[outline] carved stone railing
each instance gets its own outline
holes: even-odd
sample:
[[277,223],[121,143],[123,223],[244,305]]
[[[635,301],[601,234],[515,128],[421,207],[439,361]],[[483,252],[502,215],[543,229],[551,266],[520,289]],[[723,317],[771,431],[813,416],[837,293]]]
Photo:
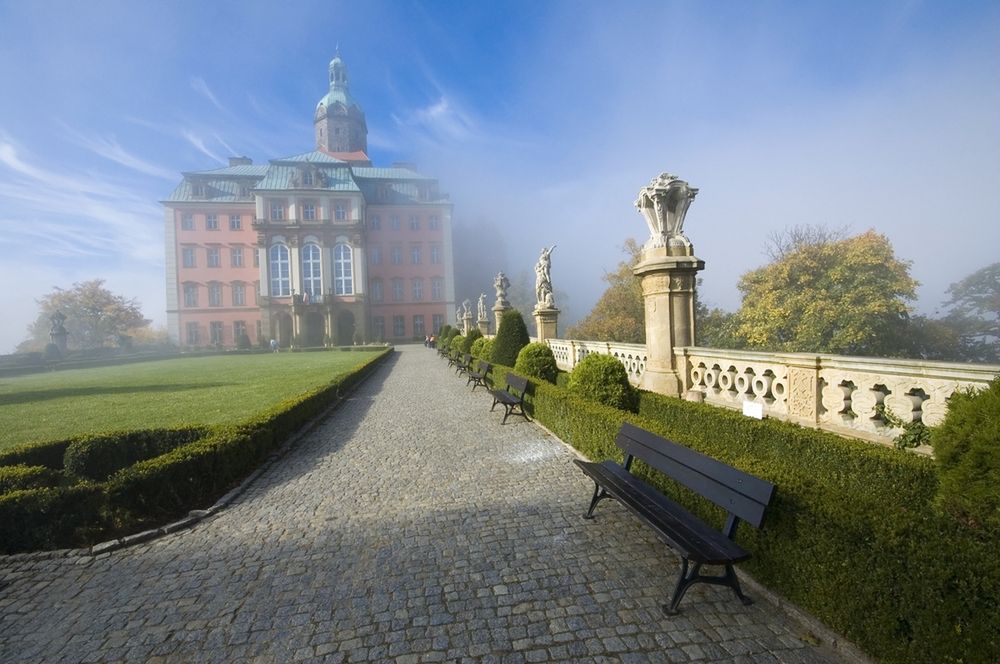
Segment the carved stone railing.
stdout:
[[[764,415],[882,443],[890,442],[901,430],[886,423],[885,410],[904,422],[919,421],[930,427],[940,424],[947,410],[947,399],[956,391],[969,387],[984,387],[1000,373],[1000,365],[988,365],[793,353],[769,353],[692,347],[674,349],[679,370],[683,369],[686,398],[741,410],[745,401],[761,405]],[[619,359],[627,369],[631,383],[638,386],[647,360],[646,345],[559,339],[548,339],[560,370],[571,371],[582,358],[591,353],[609,354]]]
[[645,344],[635,344],[555,339],[549,339],[545,341],[553,352],[558,368],[565,371],[571,371],[581,359],[587,355],[593,353],[612,355],[621,362],[626,369],[631,383],[637,386],[645,368],[647,357]]
[[959,389],[984,386],[1000,373],[1000,366],[792,353],[765,353],[689,347],[675,349],[678,366],[686,367],[684,388],[689,398],[698,398],[713,404],[740,409],[747,400],[761,405],[765,415],[870,440],[887,442],[901,431],[887,424],[885,410],[905,422],[919,421],[930,427],[940,424],[947,410],[947,399]]

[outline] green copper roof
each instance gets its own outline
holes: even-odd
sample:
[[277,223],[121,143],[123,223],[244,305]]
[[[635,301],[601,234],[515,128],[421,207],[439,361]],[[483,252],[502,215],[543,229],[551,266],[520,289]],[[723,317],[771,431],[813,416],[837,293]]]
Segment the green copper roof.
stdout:
[[350,170],[342,168],[317,167],[312,186],[301,184],[301,170],[298,166],[272,163],[265,176],[257,185],[256,189],[270,191],[303,189],[337,191],[360,191],[350,174]]
[[[164,202],[215,202],[219,203],[240,202],[252,202],[252,191],[255,183],[251,183],[244,179],[229,179],[197,177],[193,179],[202,187],[202,191],[199,195],[195,196],[195,183],[187,176]],[[240,196],[245,188],[250,188],[246,195]],[[206,173],[188,174],[200,176]]]
[[249,177],[261,177],[266,173],[267,165],[241,165],[237,166],[231,166],[215,169],[203,171],[186,172],[185,175],[204,176],[226,176]]
[[393,167],[355,167],[351,169],[357,178],[372,179],[418,180],[433,180],[434,178],[420,174],[412,170],[403,168]]
[[289,162],[307,162],[315,164],[347,164],[347,162],[320,151],[312,151],[293,156],[270,160],[272,164],[277,164]]
[[328,92],[317,104],[317,109],[322,106],[329,107],[339,103],[347,108],[354,107],[360,111],[361,107],[351,96],[349,90],[349,82],[346,68],[338,53],[329,64],[329,74],[330,88]]

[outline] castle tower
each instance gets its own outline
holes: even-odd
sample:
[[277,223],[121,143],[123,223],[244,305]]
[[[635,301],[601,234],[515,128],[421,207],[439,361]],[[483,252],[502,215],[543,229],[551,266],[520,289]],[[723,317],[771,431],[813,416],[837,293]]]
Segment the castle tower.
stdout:
[[367,128],[363,110],[350,95],[347,69],[341,58],[339,50],[329,65],[329,91],[317,104],[314,123],[317,149],[329,152],[352,152],[359,151],[367,153]]

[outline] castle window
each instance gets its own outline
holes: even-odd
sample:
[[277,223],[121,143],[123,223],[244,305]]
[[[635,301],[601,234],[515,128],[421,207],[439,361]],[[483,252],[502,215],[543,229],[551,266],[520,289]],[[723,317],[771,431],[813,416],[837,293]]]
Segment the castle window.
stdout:
[[390,217],[390,228],[393,230],[400,230],[400,220],[397,214]]
[[381,220],[379,215],[375,215],[370,218],[369,222],[369,226],[371,230],[380,230],[381,226]]
[[242,306],[246,304],[245,291],[246,293],[245,284],[238,282],[234,282],[231,287],[232,297],[232,304],[235,306]]
[[207,259],[207,267],[221,267],[220,247],[210,247],[206,249]]
[[283,297],[288,297],[291,293],[289,263],[289,252],[288,247],[283,244],[276,244],[271,246],[269,253],[270,291],[272,296]]
[[182,247],[182,266],[186,268],[192,268],[196,267],[195,247]]
[[184,285],[184,306],[187,307],[193,308],[198,306],[198,285],[189,283]]
[[371,298],[374,303],[381,303],[384,297],[382,279],[375,278],[370,282],[371,292]]
[[436,215],[432,215],[430,218],[429,225],[432,230],[438,230],[440,227],[440,218]]
[[232,247],[231,250],[231,267],[243,267],[244,263],[243,258],[243,247]]
[[285,206],[283,201],[273,200],[270,203],[270,219],[274,221],[283,221],[285,217]]
[[304,186],[314,186],[314,177],[312,171],[305,171],[303,174],[302,181]]
[[394,302],[402,302],[404,298],[404,284],[402,278],[393,278],[391,283],[392,287],[392,296]]
[[207,214],[205,224],[207,230],[219,230],[218,216],[215,214]]
[[410,230],[420,230],[420,222],[419,218],[415,215],[411,215],[409,218],[409,226]]
[[402,250],[401,246],[396,245],[391,247],[391,264],[396,265],[402,265]]
[[242,217],[238,214],[231,214],[229,218],[229,226],[230,230],[241,230],[242,226]]
[[344,201],[335,201],[334,206],[334,217],[336,221],[343,221],[347,219],[347,215],[346,208]]
[[217,346],[221,346],[223,342],[223,323],[220,321],[210,321],[210,344]]
[[370,246],[370,263],[373,265],[377,265],[381,264],[381,245]]
[[302,215],[304,220],[309,221],[315,221],[316,217],[316,207],[314,203],[310,202],[302,204]]
[[443,279],[439,277],[434,277],[431,282],[432,290],[431,294],[432,300],[439,301],[443,299]]
[[222,285],[219,283],[213,282],[208,284],[209,306],[218,307],[222,306]]
[[338,243],[334,248],[334,287],[336,295],[353,295],[353,267],[352,258],[353,252],[349,245],[342,243]]
[[182,216],[182,230],[194,230],[195,228],[194,216],[190,213],[184,213]]
[[198,322],[187,322],[185,326],[186,330],[186,343],[189,345],[197,345],[199,341],[199,337]]
[[441,246],[433,243],[430,247],[431,252],[431,256],[430,256],[432,264],[441,264]]
[[309,243],[302,247],[302,282],[303,292],[308,294],[312,297],[320,295],[322,291],[321,266],[321,252],[320,247],[313,243]]
[[401,337],[405,336],[405,317],[401,315],[393,316],[393,333],[395,337]]
[[416,265],[421,264],[421,246],[418,244],[412,244],[411,247],[411,264]]
[[413,278],[411,286],[412,301],[418,302],[423,300],[423,280],[419,278]]

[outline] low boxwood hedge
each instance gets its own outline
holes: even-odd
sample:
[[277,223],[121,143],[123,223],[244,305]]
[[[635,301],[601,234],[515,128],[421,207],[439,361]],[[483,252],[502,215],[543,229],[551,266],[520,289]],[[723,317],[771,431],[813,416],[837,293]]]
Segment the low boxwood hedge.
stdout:
[[208,430],[204,428],[182,428],[124,431],[83,437],[75,440],[69,445],[64,456],[64,468],[66,473],[74,477],[97,481],[104,481],[117,471],[143,460],[159,456],[176,448],[204,436]]
[[66,450],[73,440],[48,441],[29,443],[6,449],[0,452],[0,466],[20,465],[41,466],[55,470],[63,470],[64,458]]
[[[620,458],[613,439],[622,421],[628,421],[775,483],[778,489],[762,530],[740,528],[737,539],[755,555],[742,566],[767,587],[791,600],[883,662],[1000,662],[1000,540],[983,536],[935,510],[933,504],[938,482],[933,462],[919,456],[773,420],[757,421],[728,410],[647,393],[641,395],[638,415],[590,402],[552,384],[533,380],[526,398],[529,414],[591,459]],[[712,523],[722,526],[723,515],[717,507],[676,487],[671,481],[641,465],[636,467],[649,481]],[[497,366],[493,377],[501,381],[509,368]]]
[[0,495],[13,491],[58,486],[61,482],[62,474],[58,471],[42,466],[12,465],[14,466],[0,466]]
[[[181,515],[194,508],[207,507],[251,473],[287,437],[322,412],[360,381],[393,351],[388,348],[355,371],[334,380],[327,385],[278,404],[239,425],[200,429],[173,430],[169,445],[164,440],[165,432],[127,432],[118,435],[93,436],[54,444],[27,446],[6,453],[15,460],[43,458],[55,466],[54,449],[66,450],[78,443],[68,462],[77,476],[101,476],[131,456],[142,456],[162,445],[173,449],[127,466],[116,468],[105,483],[84,481],[72,486],[12,491],[0,496],[0,554],[78,546],[112,535],[119,535]],[[134,443],[135,450],[129,450],[129,442]],[[63,467],[61,454],[57,466]]]

